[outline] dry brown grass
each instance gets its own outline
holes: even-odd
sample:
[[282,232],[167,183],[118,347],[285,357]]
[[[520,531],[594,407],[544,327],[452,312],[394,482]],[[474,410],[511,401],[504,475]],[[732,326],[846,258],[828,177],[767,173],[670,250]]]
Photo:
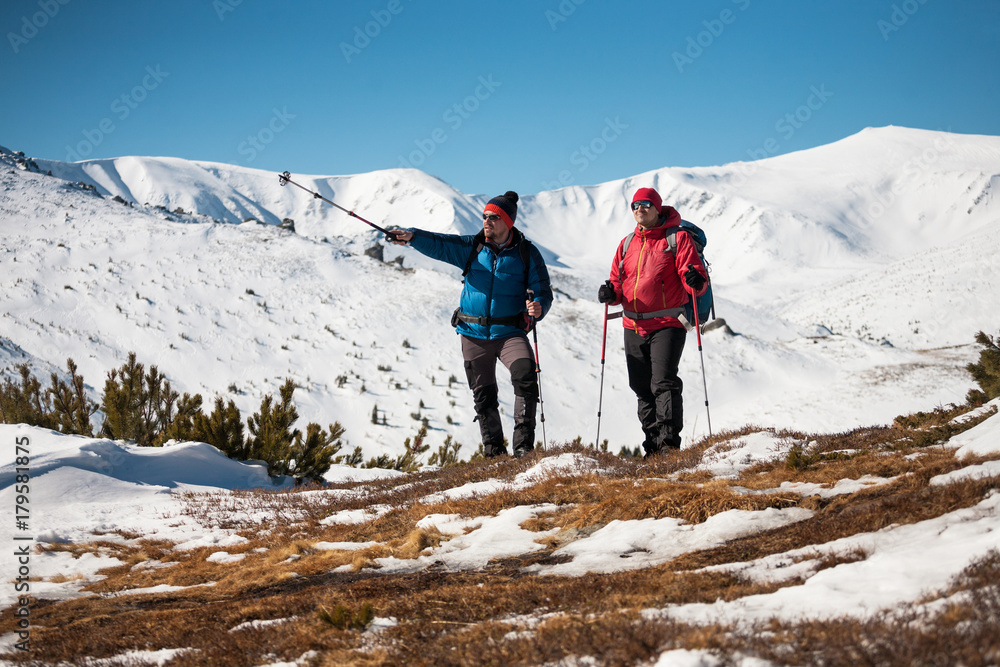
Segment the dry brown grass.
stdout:
[[[639,612],[668,605],[738,599],[798,583],[757,585],[702,567],[744,561],[899,524],[917,522],[973,505],[1000,488],[998,478],[931,487],[930,478],[971,463],[955,461],[950,450],[917,444],[916,434],[954,426],[941,415],[929,420],[826,436],[783,433],[778,436],[803,443],[802,459],[773,461],[750,468],[730,482],[692,471],[707,449],[763,429],[752,426],[702,441],[689,450],[647,461],[628,460],[572,445],[519,460],[485,461],[364,484],[342,484],[322,492],[238,493],[188,497],[188,513],[204,525],[235,529],[249,541],[230,552],[246,554],[240,563],[207,563],[215,547],[176,552],[170,543],[129,538],[45,547],[79,556],[99,552],[122,562],[85,588],[90,596],[58,602],[38,601],[32,609],[32,656],[4,656],[15,663],[84,664],[84,658],[106,658],[134,649],[191,648],[169,665],[243,665],[295,660],[308,651],[318,651],[314,665],[532,665],[586,657],[608,665],[640,664],[671,648],[708,649],[726,665],[737,652],[782,664],[950,664],[942,657],[953,655],[970,665],[997,663],[1000,631],[999,555],[973,565],[949,590],[952,600],[942,613],[800,624],[776,623],[751,631],[719,626],[699,627],[643,617]],[[697,524],[722,511],[803,506],[815,512],[810,519],[684,555],[664,565],[637,571],[569,577],[527,575],[525,565],[562,562],[558,548],[613,521],[671,517]],[[481,570],[454,572],[432,567],[408,574],[381,574],[378,558],[412,559],[429,553],[449,538],[416,525],[426,514],[493,516],[510,506],[555,504],[523,525],[526,530],[559,532],[540,539],[542,551],[495,560]],[[457,500],[430,502],[429,494],[488,479],[511,480],[546,455],[575,452],[595,460],[598,472],[554,476],[524,488]],[[827,499],[768,491],[787,481],[829,484],[866,475],[897,478],[894,482]],[[391,510],[360,524],[324,525],[320,522],[336,512],[379,505]],[[398,622],[378,635],[357,630],[369,613]],[[869,557],[864,551],[826,556],[820,569]],[[357,550],[324,550],[318,542],[377,542]],[[250,508],[269,519],[250,523],[225,508]],[[188,587],[171,593],[121,594],[163,584]],[[0,613],[0,634],[16,627],[10,609]],[[282,623],[230,631],[246,621],[275,619]],[[733,487],[755,489],[765,493],[743,494]],[[169,567],[144,567],[157,561]]]

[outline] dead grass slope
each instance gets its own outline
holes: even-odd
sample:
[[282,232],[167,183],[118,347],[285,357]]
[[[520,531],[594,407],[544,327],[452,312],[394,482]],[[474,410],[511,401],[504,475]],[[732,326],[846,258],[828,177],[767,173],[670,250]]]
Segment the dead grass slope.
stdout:
[[[770,624],[753,630],[723,626],[689,626],[640,614],[667,605],[735,599],[800,584],[797,580],[763,586],[705,567],[747,561],[898,524],[918,522],[976,504],[1000,487],[1000,477],[931,487],[929,479],[978,461],[959,461],[939,443],[977,420],[956,426],[946,414],[834,435],[778,434],[796,445],[784,456],[749,467],[733,479],[717,479],[694,469],[708,450],[716,451],[760,428],[723,433],[679,453],[647,463],[571,446],[517,460],[484,461],[382,481],[281,493],[249,492],[188,497],[188,512],[202,523],[237,530],[248,542],[230,552],[245,555],[237,564],[206,561],[215,548],[175,552],[173,544],[128,536],[125,542],[107,540],[45,548],[112,555],[122,562],[85,588],[86,596],[59,602],[37,600],[32,609],[32,653],[3,656],[13,664],[79,665],[137,650],[186,649],[167,665],[250,665],[299,660],[314,665],[537,665],[584,656],[606,665],[638,665],[671,648],[710,649],[727,665],[738,656],[755,656],[780,664],[996,664],[1000,659],[1000,553],[972,564],[934,611],[886,613],[870,620]],[[615,520],[674,517],[694,524],[731,509],[757,510],[800,506],[814,512],[809,519],[684,555],[662,565],[634,571],[571,577],[527,575],[525,566],[565,561],[555,550]],[[540,550],[494,561],[472,572],[429,566],[410,573],[382,574],[376,560],[389,556],[406,560],[430,554],[449,537],[416,524],[429,513],[490,517],[512,507],[545,504],[556,506],[521,526],[539,533]],[[474,482],[513,479],[547,455],[574,453],[595,460],[592,472],[549,476],[523,488],[437,502],[427,496]],[[784,482],[831,485],[867,475],[893,481],[826,498],[778,489]],[[363,523],[327,525],[324,520],[336,512],[374,507],[384,510]],[[827,558],[820,568],[867,557],[863,552]],[[271,517],[264,525],[243,519],[238,507]],[[16,629],[10,609],[0,614],[0,634]],[[354,550],[322,548],[329,542],[372,543]],[[373,633],[371,619],[395,618],[396,624]],[[185,587],[172,592],[124,593],[163,585]]]

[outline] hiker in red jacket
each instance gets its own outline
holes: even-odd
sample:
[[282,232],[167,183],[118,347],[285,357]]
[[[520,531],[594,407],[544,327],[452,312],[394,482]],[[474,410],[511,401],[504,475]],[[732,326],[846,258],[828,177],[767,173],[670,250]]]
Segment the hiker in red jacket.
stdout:
[[[599,288],[598,301],[623,306],[624,342],[629,382],[638,399],[638,415],[645,437],[643,444],[646,458],[662,451],[680,449],[680,432],[683,425],[682,382],[677,373],[687,331],[681,317],[685,303],[704,292],[707,284],[707,272],[688,233],[678,231],[682,216],[672,207],[663,205],[660,195],[652,188],[640,188],[634,195],[631,206],[637,224],[634,233],[620,243],[613,259],[610,279]],[[669,236],[676,240],[676,254],[670,250]]]

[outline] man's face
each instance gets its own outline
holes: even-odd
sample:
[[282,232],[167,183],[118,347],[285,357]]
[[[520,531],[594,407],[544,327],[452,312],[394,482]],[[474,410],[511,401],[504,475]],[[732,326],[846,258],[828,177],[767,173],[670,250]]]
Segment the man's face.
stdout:
[[487,240],[497,243],[501,243],[506,240],[509,230],[499,214],[488,211],[483,213],[483,227],[485,236]]
[[638,224],[645,228],[650,228],[655,226],[658,221],[659,214],[657,210],[650,201],[646,200],[637,201],[632,204],[634,218]]

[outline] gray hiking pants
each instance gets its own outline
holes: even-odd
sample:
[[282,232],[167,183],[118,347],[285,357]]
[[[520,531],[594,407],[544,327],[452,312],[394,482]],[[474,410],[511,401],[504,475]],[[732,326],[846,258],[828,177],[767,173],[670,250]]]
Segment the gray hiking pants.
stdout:
[[461,341],[464,363],[468,381],[473,393],[475,408],[480,427],[485,456],[490,457],[507,453],[500,419],[496,373],[496,361],[500,361],[509,371],[515,395],[513,436],[511,442],[515,454],[523,454],[534,449],[535,418],[539,392],[534,359],[526,334],[520,334],[496,340],[482,340],[461,336]]

